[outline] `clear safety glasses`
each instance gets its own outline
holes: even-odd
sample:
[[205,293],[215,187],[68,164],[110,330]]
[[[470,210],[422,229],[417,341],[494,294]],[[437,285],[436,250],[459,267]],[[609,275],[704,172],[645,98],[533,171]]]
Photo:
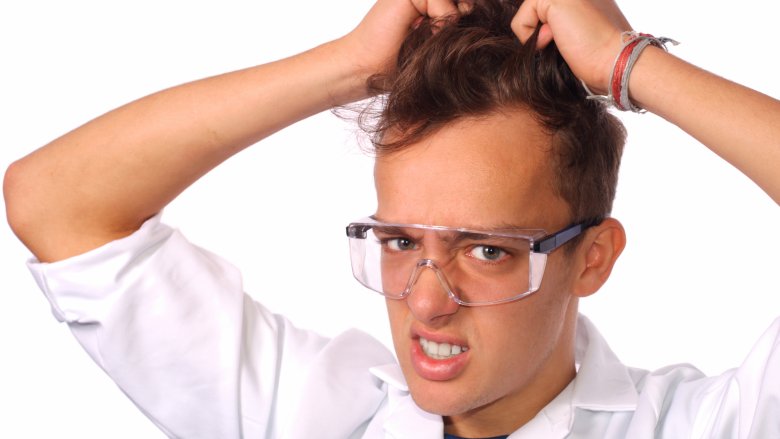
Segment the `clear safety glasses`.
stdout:
[[448,296],[460,305],[475,306],[499,304],[521,299],[537,291],[541,285],[548,254],[580,234],[589,227],[599,222],[593,221],[576,224],[549,235],[540,229],[514,230],[508,233],[426,225],[382,223],[370,217],[348,225],[346,230],[349,240],[353,275],[364,286],[391,299],[402,299],[409,295],[425,269],[431,269]]

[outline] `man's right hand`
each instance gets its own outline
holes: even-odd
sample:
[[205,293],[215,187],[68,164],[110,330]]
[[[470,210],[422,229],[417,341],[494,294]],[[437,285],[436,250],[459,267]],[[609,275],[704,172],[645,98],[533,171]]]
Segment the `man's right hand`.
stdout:
[[455,20],[460,16],[459,6],[462,10],[467,3],[462,1],[458,4],[451,0],[378,0],[358,26],[352,31],[334,43],[338,45],[357,77],[364,83],[369,76],[388,72],[394,68],[399,49],[410,30],[418,20],[427,17],[432,19]]

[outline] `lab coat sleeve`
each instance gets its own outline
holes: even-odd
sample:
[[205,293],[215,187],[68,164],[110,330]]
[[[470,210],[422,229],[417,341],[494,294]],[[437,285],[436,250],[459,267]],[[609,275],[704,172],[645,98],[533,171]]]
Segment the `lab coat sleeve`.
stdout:
[[780,438],[780,319],[777,319],[757,342],[741,365],[718,376],[681,382],[672,394],[671,402],[661,409],[666,412],[666,420],[663,424],[661,437],[732,438],[747,439]]
[[241,277],[236,269],[218,257],[189,243],[179,232],[161,224],[159,215],[148,221],[134,234],[78,256],[54,263],[40,263],[32,259],[28,264],[38,284],[50,302],[55,318],[68,324],[77,339],[94,360],[153,422],[170,437],[207,438],[275,437],[280,424],[300,393],[299,387],[308,372],[306,367],[329,341],[317,335],[297,329],[284,319],[269,312],[243,293]]

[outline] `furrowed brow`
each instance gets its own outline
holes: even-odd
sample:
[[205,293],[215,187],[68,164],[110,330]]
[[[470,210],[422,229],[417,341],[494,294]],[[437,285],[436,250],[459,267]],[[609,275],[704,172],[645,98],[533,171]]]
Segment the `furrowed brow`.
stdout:
[[400,227],[394,226],[380,225],[382,226],[373,226],[372,228],[375,233],[386,235],[408,235],[408,229]]
[[474,241],[478,241],[487,239],[491,237],[491,235],[485,233],[471,232],[464,232],[461,231],[457,232],[451,232],[453,236],[444,238],[446,240],[453,243],[458,243],[469,240]]
[[453,245],[457,245],[464,241],[474,241],[483,242],[487,241],[498,245],[502,242],[508,243],[515,243],[519,240],[524,240],[524,238],[518,237],[498,236],[485,233],[471,232],[454,232],[454,236],[450,237],[444,239]]

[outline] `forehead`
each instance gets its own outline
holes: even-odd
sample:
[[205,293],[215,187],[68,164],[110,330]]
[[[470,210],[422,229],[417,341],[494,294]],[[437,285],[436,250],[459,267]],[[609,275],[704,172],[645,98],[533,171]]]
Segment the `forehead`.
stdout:
[[550,161],[551,136],[543,130],[530,114],[522,110],[513,110],[478,118],[461,119],[445,126],[421,141],[402,150],[377,158],[375,166],[375,178],[378,206],[376,216],[385,221],[489,229],[508,224],[529,228],[551,228],[564,225],[567,220],[567,208],[564,202],[554,194]]

